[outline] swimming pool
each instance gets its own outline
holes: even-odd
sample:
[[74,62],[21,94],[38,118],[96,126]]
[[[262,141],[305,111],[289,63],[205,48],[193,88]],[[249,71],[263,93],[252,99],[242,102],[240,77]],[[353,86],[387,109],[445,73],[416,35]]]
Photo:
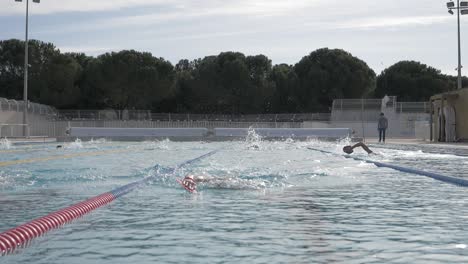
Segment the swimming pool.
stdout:
[[[292,140],[276,141],[217,142],[213,143],[167,141],[135,143],[110,142],[102,141],[67,143],[59,150],[55,145],[21,146],[0,150],[0,162],[16,160],[19,164],[0,167],[0,232],[88,198],[151,175],[156,175],[150,183],[68,225],[33,241],[29,247],[0,258],[2,263],[232,263],[465,263],[468,259],[468,224],[467,189],[415,175],[407,174],[339,156],[308,150],[310,146],[337,153],[346,142],[335,143],[314,141],[296,142]],[[419,146],[392,145],[374,145],[374,150],[381,154],[376,160],[432,171],[467,179],[468,158],[460,150],[429,145]],[[183,190],[174,180],[189,173],[219,177],[223,182],[201,184],[198,194],[192,195]],[[220,148],[216,154],[179,169],[173,174],[165,174],[177,164]],[[363,152],[356,152],[356,157],[368,158]]]

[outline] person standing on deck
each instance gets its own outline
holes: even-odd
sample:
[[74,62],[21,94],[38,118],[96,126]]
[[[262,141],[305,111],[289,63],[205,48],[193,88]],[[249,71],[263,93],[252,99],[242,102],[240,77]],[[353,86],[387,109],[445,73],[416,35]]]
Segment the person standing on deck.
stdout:
[[385,144],[386,129],[387,131],[388,125],[388,121],[386,117],[385,118],[384,113],[381,113],[380,116],[379,120],[378,118],[378,123],[379,139],[379,143],[383,141]]

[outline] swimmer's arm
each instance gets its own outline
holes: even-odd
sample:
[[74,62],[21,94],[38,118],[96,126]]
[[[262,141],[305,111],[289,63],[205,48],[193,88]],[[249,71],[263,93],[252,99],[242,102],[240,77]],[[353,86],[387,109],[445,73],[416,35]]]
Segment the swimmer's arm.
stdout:
[[201,176],[198,176],[194,177],[195,182],[200,183],[209,182],[213,179],[210,177]]
[[375,154],[368,146],[361,142],[358,143],[353,146],[352,145],[352,149],[359,147],[361,147],[369,154]]

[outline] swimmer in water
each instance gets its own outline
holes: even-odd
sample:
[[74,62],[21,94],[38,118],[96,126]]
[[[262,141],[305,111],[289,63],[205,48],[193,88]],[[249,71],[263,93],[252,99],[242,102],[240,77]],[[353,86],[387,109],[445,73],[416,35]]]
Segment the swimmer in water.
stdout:
[[352,154],[354,149],[358,147],[362,147],[368,154],[374,154],[374,152],[366,145],[362,142],[360,142],[352,146],[347,146],[343,147],[343,151],[348,154]]
[[216,177],[201,175],[197,175],[187,174],[180,182],[180,184],[184,186],[184,188],[191,192],[196,192],[197,186],[197,184],[202,183],[210,184],[208,185],[212,188],[226,188],[226,186],[229,186],[229,188],[236,188],[231,185],[234,184],[238,184],[243,181],[238,179],[236,180],[232,179],[234,178],[228,177],[229,178]]
[[202,176],[201,175],[197,176],[191,175],[190,174],[185,176],[181,183],[188,191],[192,192],[196,192],[197,183],[209,182],[210,181],[214,179],[215,178]]

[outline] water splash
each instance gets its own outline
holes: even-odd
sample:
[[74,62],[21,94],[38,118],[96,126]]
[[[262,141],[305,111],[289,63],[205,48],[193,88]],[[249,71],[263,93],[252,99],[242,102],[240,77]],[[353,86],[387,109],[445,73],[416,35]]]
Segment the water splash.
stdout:
[[168,139],[164,139],[166,140],[158,141],[159,140],[152,141],[148,143],[148,147],[145,148],[145,150],[168,150],[172,149],[170,147],[171,141]]
[[248,130],[248,133],[245,139],[245,143],[247,144],[247,149],[257,150],[261,149],[262,138],[260,135],[256,133],[255,129],[251,126],[250,126]]
[[10,141],[5,137],[5,138],[0,139],[0,149],[11,149],[12,147],[12,145]]
[[101,138],[94,140],[95,139],[91,139],[89,143],[92,144],[104,144],[108,142],[105,138]]
[[77,138],[74,142],[70,143],[68,146],[65,147],[68,149],[81,149],[83,148],[83,144],[81,140],[82,139]]

